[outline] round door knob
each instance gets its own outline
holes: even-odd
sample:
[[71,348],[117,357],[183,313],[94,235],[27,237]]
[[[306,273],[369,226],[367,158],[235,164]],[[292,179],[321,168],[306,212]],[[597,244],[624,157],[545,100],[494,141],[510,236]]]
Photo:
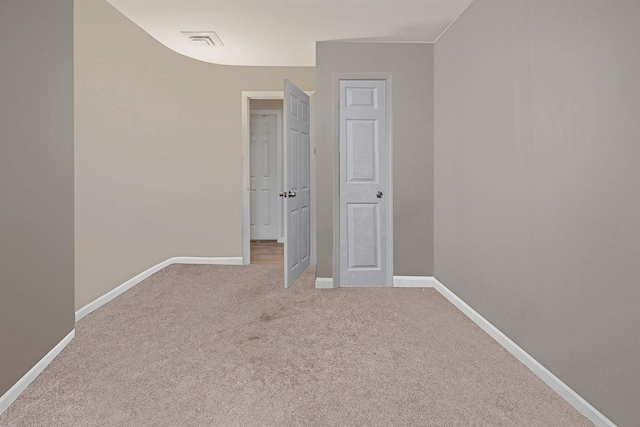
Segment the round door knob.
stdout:
[[376,194],[376,197],[380,199],[384,196],[383,195],[382,191],[378,191]]
[[288,193],[288,197],[291,198],[296,197],[296,192],[293,192],[289,191]]

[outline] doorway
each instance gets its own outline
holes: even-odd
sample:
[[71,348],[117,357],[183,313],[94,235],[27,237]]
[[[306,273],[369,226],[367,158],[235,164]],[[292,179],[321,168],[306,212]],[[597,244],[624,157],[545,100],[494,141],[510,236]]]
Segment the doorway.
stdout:
[[282,102],[274,101],[274,109],[251,109],[250,136],[250,240],[273,240],[282,242],[283,237],[282,216],[282,199],[277,196],[282,186],[282,150],[281,123]]
[[[280,112],[284,106],[284,91],[242,91],[242,117],[243,187],[242,236],[242,243],[243,265],[253,264],[256,256],[256,263],[275,263],[274,256],[279,264],[282,239],[284,232],[284,212],[280,210],[279,237],[275,240],[252,239],[251,234],[252,215],[251,208],[251,114],[264,110],[273,109],[273,105],[281,105]],[[315,264],[315,242],[316,238],[315,219],[315,147],[313,121],[311,121],[310,144],[310,210],[310,229],[311,263]],[[284,151],[282,147],[278,157],[282,163],[278,168],[280,175],[278,179],[279,190],[276,194],[284,189],[283,181],[284,177],[282,173],[284,166]],[[314,115],[314,101],[312,96],[309,114]],[[278,120],[282,127],[284,117]],[[282,199],[278,203],[283,210]],[[307,95],[313,95],[314,92],[308,92]]]
[[278,196],[282,183],[283,170],[282,151],[282,114],[283,104],[282,100],[254,100],[250,105],[250,216],[251,264],[284,264],[283,200]]

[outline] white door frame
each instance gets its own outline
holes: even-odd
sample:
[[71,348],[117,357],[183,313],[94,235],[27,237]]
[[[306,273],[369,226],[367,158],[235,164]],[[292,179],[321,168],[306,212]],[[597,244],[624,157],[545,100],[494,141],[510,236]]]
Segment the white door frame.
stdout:
[[[251,115],[276,116],[276,127],[277,149],[277,177],[278,187],[280,187],[282,180],[282,173],[283,169],[282,158],[282,111],[278,110],[250,110],[250,119]],[[277,216],[278,226],[278,234],[277,238],[280,242],[284,232],[282,224],[283,209],[282,208],[282,199],[278,197],[279,205]],[[275,192],[276,197],[279,190]],[[249,121],[249,130],[251,124]],[[250,152],[249,157],[250,159]]]
[[334,155],[333,170],[339,173],[334,173],[333,188],[333,288],[340,287],[340,178],[339,174],[340,168],[340,113],[339,109],[340,91],[340,80],[386,80],[386,113],[388,156],[388,190],[389,202],[387,206],[387,285],[392,286],[393,280],[393,159],[392,81],[392,74],[388,72],[353,72],[351,73],[333,73],[333,89],[334,145]]
[[[284,100],[284,91],[242,91],[242,156],[243,160],[242,191],[242,256],[244,265],[250,264],[250,118],[251,114],[250,105],[250,99],[273,100]],[[315,204],[316,198],[315,194],[316,176],[315,145],[315,102],[314,91],[304,91],[311,97],[310,104],[311,127],[310,132],[310,142],[311,146],[310,155],[310,207],[311,211],[310,218],[310,228],[311,264],[316,264],[316,213]],[[278,173],[281,177],[282,170],[281,155],[279,155],[279,161],[280,167]],[[282,126],[281,119],[278,126]]]

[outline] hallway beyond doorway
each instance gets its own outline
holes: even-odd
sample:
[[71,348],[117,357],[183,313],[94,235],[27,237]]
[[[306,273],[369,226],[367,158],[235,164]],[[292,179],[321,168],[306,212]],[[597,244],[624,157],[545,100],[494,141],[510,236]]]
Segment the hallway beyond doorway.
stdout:
[[284,264],[284,243],[279,243],[275,240],[252,240],[250,248],[251,250],[251,264]]

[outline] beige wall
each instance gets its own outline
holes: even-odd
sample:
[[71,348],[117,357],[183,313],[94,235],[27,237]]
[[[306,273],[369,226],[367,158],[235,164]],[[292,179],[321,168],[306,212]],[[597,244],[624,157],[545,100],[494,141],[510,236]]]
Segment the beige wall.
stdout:
[[601,0],[476,0],[435,45],[435,276],[443,283],[619,426],[637,426],[640,419],[640,370],[638,366],[640,351],[640,167],[640,48],[640,3],[636,0],[607,1]]
[[334,107],[338,102],[334,87],[334,73],[357,73],[388,72],[392,73],[393,165],[393,223],[394,275],[433,276],[433,44],[337,42],[321,42],[316,45],[317,63],[317,171],[317,273],[318,277],[332,277],[334,175],[338,173],[334,168],[334,157],[337,150],[335,111]]
[[103,0],[75,0],[76,106],[76,308],[80,308],[150,267],[173,256],[242,257],[241,227],[242,204],[241,91],[282,91],[285,77],[307,91],[315,88],[314,68],[244,67],[217,66],[193,60],[173,52],[156,41]]
[[255,99],[250,101],[250,110],[278,110],[282,111],[283,107],[283,100]]
[[0,5],[0,397],[8,390],[74,328],[73,153],[73,13],[71,0],[1,0]]

